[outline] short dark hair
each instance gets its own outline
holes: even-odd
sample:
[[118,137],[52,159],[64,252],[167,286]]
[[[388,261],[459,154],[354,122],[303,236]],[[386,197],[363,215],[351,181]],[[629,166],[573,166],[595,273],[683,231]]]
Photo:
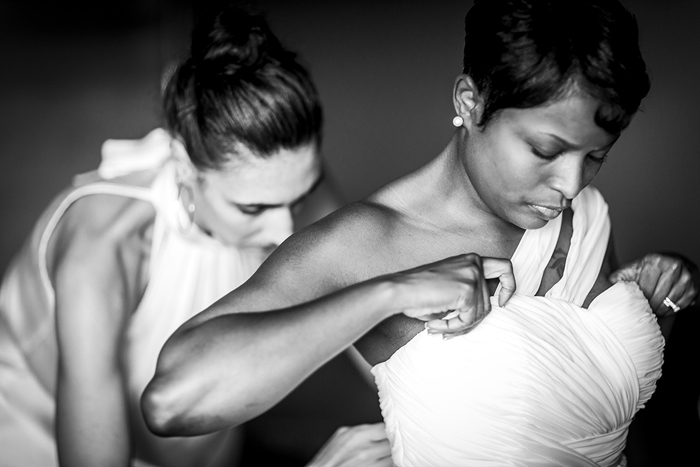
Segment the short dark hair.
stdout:
[[639,48],[638,29],[635,17],[617,0],[477,0],[465,17],[465,41],[462,71],[473,79],[484,101],[484,107],[479,126],[485,126],[498,111],[507,108],[531,108],[556,100],[576,88],[600,100],[601,104],[595,116],[596,124],[611,134],[617,134],[628,125],[650,87],[650,80]]
[[193,32],[190,56],[179,65],[164,88],[163,107],[168,129],[182,140],[194,165],[199,169],[219,169],[230,160],[229,154],[235,154],[236,144],[242,143],[258,157],[265,158],[281,149],[292,149],[311,143],[321,145],[322,110],[317,90],[307,70],[297,60],[295,54],[285,49],[272,32],[264,18],[233,7],[227,7],[203,16]]

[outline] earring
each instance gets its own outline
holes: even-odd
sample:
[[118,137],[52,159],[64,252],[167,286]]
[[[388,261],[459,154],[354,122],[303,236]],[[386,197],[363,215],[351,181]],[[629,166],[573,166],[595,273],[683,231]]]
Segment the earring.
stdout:
[[192,188],[181,181],[179,179],[177,183],[178,191],[177,199],[178,201],[178,205],[185,209],[184,213],[181,209],[178,209],[177,215],[178,227],[181,233],[184,235],[188,234],[191,229],[194,222],[194,218],[196,207],[194,203]]
[[464,123],[464,121],[462,117],[460,116],[455,116],[452,121],[452,124],[456,127],[461,127]]

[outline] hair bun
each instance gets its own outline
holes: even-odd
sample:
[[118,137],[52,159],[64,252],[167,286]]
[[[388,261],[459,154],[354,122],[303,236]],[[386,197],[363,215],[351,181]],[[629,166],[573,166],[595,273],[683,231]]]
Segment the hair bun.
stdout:
[[254,71],[259,68],[271,58],[283,53],[281,46],[270,30],[263,18],[235,8],[227,8],[200,22],[200,26],[194,32],[192,42],[191,60],[197,69],[205,69],[208,74],[219,76],[232,76],[242,72]]

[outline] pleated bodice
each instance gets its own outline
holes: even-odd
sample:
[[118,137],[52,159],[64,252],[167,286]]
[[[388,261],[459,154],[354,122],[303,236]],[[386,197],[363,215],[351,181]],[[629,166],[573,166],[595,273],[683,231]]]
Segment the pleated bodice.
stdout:
[[624,463],[623,451],[630,421],[652,394],[662,369],[664,340],[646,298],[635,283],[621,281],[598,295],[586,309],[581,306],[598,276],[611,233],[606,203],[596,190],[588,187],[573,201],[573,233],[563,276],[544,296],[535,296],[559,236],[561,216],[541,229],[526,231],[512,258],[517,287],[515,295],[502,309],[492,297],[493,311],[470,333],[447,340],[423,331],[372,370],[379,390],[380,402],[392,448],[393,461],[398,467],[419,466],[615,466]]

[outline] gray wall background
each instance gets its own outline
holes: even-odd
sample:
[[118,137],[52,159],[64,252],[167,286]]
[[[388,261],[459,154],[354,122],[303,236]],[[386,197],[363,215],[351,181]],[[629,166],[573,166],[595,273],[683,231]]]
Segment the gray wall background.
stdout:
[[[185,0],[152,0],[116,2],[68,3],[60,5],[46,1],[29,4],[14,0],[0,4],[0,105],[0,226],[0,267],[4,267],[47,202],[68,182],[73,173],[93,169],[98,163],[100,143],[107,138],[137,138],[159,124],[159,83],[162,67],[186,50],[193,7]],[[471,1],[363,0],[248,1],[265,9],[276,33],[307,62],[320,90],[326,113],[324,152],[329,168],[346,200],[358,200],[390,180],[416,168],[438,154],[452,134],[451,87],[460,69],[463,17]],[[611,207],[619,255],[625,261],[654,250],[677,250],[700,262],[699,190],[700,174],[700,88],[700,43],[697,25],[700,19],[700,2],[693,0],[626,0],[640,23],[642,48],[652,74],[652,90],[641,112],[618,142],[594,184],[603,191]]]

